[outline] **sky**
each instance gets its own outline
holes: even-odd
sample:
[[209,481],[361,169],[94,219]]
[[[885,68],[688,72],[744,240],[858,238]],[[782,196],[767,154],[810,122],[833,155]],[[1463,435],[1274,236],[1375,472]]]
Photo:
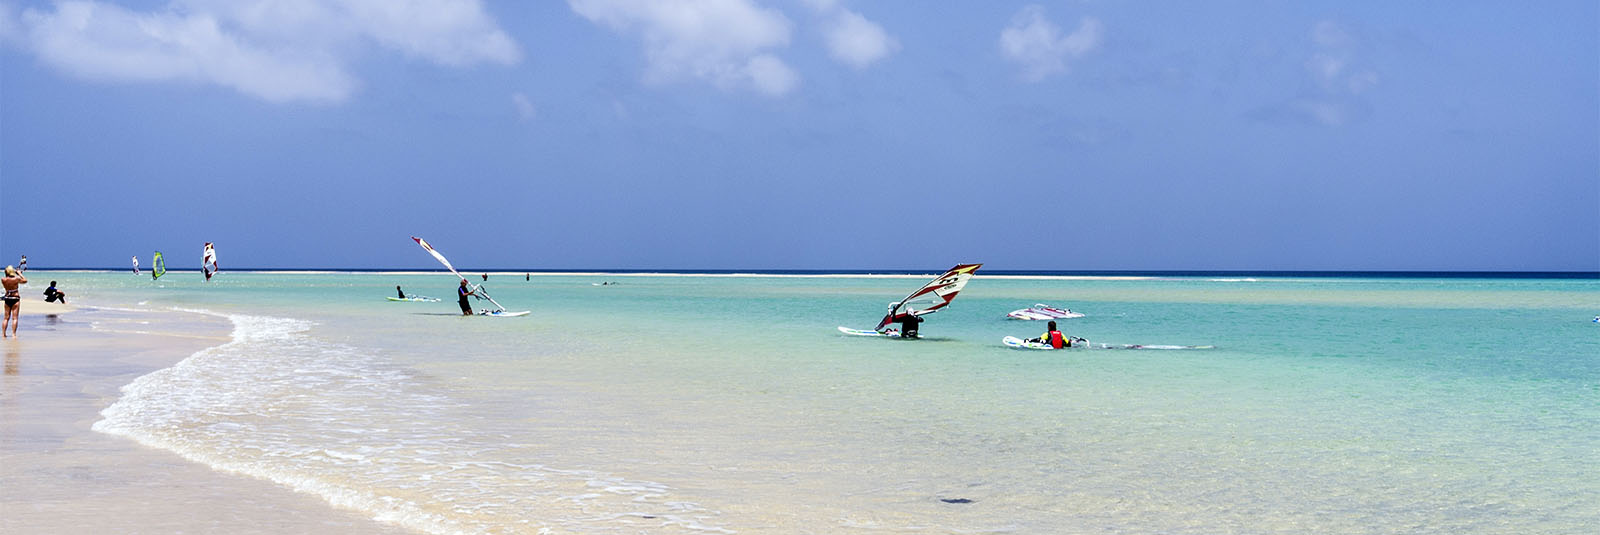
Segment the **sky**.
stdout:
[[485,2],[474,0],[190,0],[41,2],[0,0],[0,264],[28,254],[31,267],[120,267],[162,249],[171,268],[198,268],[203,242],[215,242],[221,268],[435,268],[409,236],[422,236],[462,268],[651,269],[941,270],[958,263],[983,262],[988,270],[1303,270],[1600,271],[1600,9],[1595,2],[1096,1],[600,0]]

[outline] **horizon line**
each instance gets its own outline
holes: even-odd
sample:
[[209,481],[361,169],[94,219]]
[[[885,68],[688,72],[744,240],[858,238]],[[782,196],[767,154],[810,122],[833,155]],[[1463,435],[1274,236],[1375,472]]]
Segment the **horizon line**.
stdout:
[[[1151,277],[1250,276],[1273,277],[1346,277],[1355,276],[1389,278],[1523,278],[1600,279],[1600,271],[1539,270],[1523,271],[1497,270],[1205,270],[1183,269],[1173,270],[1130,269],[1126,270],[989,270],[974,275],[1017,276],[1106,276]],[[576,268],[471,268],[456,270],[465,274],[490,274],[509,275],[517,273],[549,275],[640,275],[659,274],[682,275],[719,275],[742,274],[769,275],[917,275],[936,274],[942,271],[895,269],[760,269]],[[248,267],[228,269],[224,271],[268,273],[303,272],[346,273],[450,273],[445,269],[367,268],[264,268]],[[132,272],[130,267],[64,267],[56,268],[34,267],[29,271]],[[200,268],[172,268],[170,272],[200,272]]]

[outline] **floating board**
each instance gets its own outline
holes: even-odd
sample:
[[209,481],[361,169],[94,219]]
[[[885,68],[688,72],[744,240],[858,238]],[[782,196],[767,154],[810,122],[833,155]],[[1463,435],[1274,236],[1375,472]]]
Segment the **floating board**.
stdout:
[[1084,314],[1075,312],[1068,309],[1064,309],[1053,307],[1043,304],[1036,304],[1032,307],[1013,311],[1007,314],[1008,318],[1023,320],[1043,320],[1066,319],[1080,318],[1085,316]]
[[[1192,350],[1215,349],[1215,346],[1207,345],[1154,345],[1132,344],[1114,344],[1094,343],[1083,341],[1075,341],[1072,345],[1062,349],[1075,349],[1079,348],[1098,349],[1145,350]],[[1036,342],[1031,342],[1012,336],[1007,336],[1002,339],[1002,343],[1008,347],[1021,349],[1044,350],[1056,350],[1047,344]]]
[[478,315],[494,317],[517,317],[527,315],[531,313],[531,311],[509,311],[499,310],[491,311],[489,310],[479,311]]
[[898,338],[899,334],[897,330],[892,329],[882,332],[871,330],[854,329],[842,326],[838,326],[838,330],[845,334],[859,336],[888,337],[894,337]]
[[405,298],[391,297],[386,297],[386,299],[390,301],[407,302],[440,302],[441,300],[437,298],[424,297],[420,296],[414,296]]
[[1002,339],[1002,343],[1009,347],[1022,349],[1045,350],[1053,350],[1056,349],[1047,344],[1036,342],[1031,342],[1012,336],[1007,336]]

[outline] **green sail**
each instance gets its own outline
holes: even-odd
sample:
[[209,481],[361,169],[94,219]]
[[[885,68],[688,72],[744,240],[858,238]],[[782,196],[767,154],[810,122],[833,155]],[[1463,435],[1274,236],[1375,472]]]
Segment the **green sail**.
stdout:
[[156,279],[165,274],[166,271],[163,256],[160,251],[155,251],[152,263],[153,263],[152,276],[153,280]]

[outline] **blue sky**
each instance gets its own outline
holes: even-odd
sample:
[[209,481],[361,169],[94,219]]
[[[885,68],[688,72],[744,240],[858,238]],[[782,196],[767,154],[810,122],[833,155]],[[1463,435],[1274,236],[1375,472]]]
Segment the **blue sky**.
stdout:
[[330,0],[265,1],[0,2],[0,261],[28,254],[31,266],[124,266],[130,256],[165,250],[173,267],[198,267],[202,242],[216,242],[222,267],[432,268],[432,261],[407,238],[422,235],[461,266],[511,268],[942,269],[963,261],[1009,270],[1600,270],[1600,11],[1595,2],[995,2],[698,0],[525,2]]

